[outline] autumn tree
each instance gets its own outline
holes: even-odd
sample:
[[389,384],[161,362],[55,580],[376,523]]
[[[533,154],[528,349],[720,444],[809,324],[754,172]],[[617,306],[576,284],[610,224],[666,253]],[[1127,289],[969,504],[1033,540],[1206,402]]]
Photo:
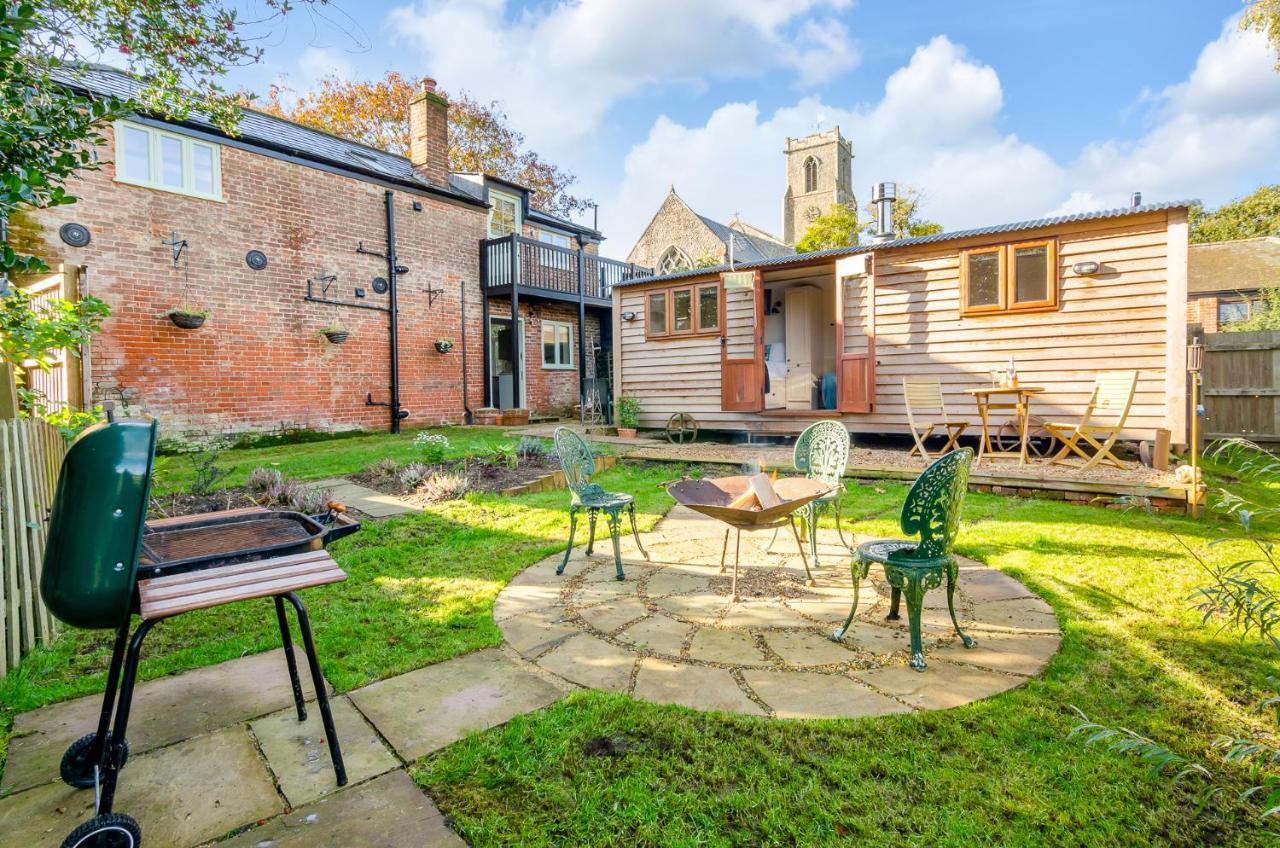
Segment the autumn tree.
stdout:
[[1275,69],[1280,72],[1280,0],[1250,0],[1248,6],[1243,14],[1239,23],[1242,30],[1251,30],[1261,33],[1270,43],[1276,53],[1277,58]]
[[1207,210],[1200,206],[1193,207],[1190,212],[1190,241],[1198,243],[1203,242],[1232,240],[1265,236],[1280,236],[1280,183],[1261,187],[1249,195],[1226,203],[1214,210]]
[[[909,185],[898,185],[898,197],[893,202],[891,215],[893,231],[899,237],[913,237],[933,235],[943,231],[943,225],[920,218],[920,208],[926,196],[921,190]],[[869,201],[864,208],[868,223],[865,231],[869,236],[875,233],[879,215],[876,203]]]
[[[262,100],[247,96],[254,108],[321,130],[403,156],[409,154],[408,106],[421,87],[421,79],[391,71],[376,81],[352,81],[333,76],[324,77],[310,92],[299,93],[280,85],[271,86]],[[544,159],[525,146],[525,136],[509,125],[507,116],[496,101],[483,103],[463,92],[451,96],[448,121],[449,163],[452,171],[482,172],[516,182],[533,189],[533,206],[565,218],[588,208],[592,203],[569,192],[577,177]]]
[[845,204],[836,204],[831,211],[814,219],[796,245],[797,251],[803,253],[858,244],[858,220],[855,210]]

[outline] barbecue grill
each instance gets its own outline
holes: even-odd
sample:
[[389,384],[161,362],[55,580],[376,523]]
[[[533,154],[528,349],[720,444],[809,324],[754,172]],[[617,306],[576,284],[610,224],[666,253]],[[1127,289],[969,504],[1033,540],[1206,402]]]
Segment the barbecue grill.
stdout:
[[[241,600],[273,598],[299,721],[305,721],[306,709],[284,602],[295,609],[338,786],[346,785],[347,778],[305,608],[296,592],[303,588],[341,581],[347,577],[323,548],[331,541],[358,531],[360,524],[339,512],[315,516],[256,508],[146,522],[157,432],[156,422],[131,420],[105,423],[86,430],[70,447],[62,465],[51,513],[40,590],[48,609],[58,620],[79,628],[117,631],[97,731],[75,741],[62,756],[61,776],[71,787],[96,789],[95,816],[72,831],[62,848],[138,848],[142,836],[136,820],[112,810],[118,776],[129,755],[126,733],[142,642],[158,621],[178,614]],[[129,634],[135,613],[142,622]]]

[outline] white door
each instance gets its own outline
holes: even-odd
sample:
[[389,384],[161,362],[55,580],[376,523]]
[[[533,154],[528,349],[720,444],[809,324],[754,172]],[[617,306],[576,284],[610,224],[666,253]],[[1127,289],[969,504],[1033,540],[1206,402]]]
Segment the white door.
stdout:
[[509,335],[510,319],[490,317],[490,354],[491,378],[493,382],[492,401],[501,409],[517,407],[524,408],[527,396],[527,383],[526,379],[528,352],[525,343],[525,320],[521,318],[518,326],[519,338],[517,343],[522,354],[520,361],[520,396],[519,403],[513,403],[512,392],[513,386],[510,343]]
[[785,317],[787,372],[786,381],[786,409],[813,409],[813,402],[815,342],[816,290],[813,286],[796,286],[784,290],[784,311]]

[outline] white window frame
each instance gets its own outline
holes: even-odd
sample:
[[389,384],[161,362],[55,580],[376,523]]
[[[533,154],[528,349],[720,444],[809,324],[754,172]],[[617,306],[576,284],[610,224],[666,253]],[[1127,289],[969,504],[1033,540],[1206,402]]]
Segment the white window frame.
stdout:
[[[221,145],[139,123],[125,120],[117,120],[114,125],[114,139],[116,171],[115,181],[121,183],[202,199],[223,202],[220,157]],[[149,179],[142,179],[121,174],[121,164],[125,158],[123,147],[127,129],[145,132],[148,137],[148,155]],[[179,187],[162,183],[159,177],[161,168],[161,138],[175,139],[182,145],[182,163],[183,185]],[[213,193],[207,193],[196,190],[193,162],[193,148],[207,148],[211,153]]]
[[554,230],[539,228],[538,233],[538,237],[539,241],[562,248],[571,249],[572,238],[569,234]]
[[[542,367],[547,370],[569,370],[574,368],[574,326],[571,322],[544,320],[541,324],[541,334],[540,343]],[[545,336],[548,329],[555,331],[562,329],[566,330],[567,336],[569,357],[568,362],[548,362],[546,356],[546,347]],[[559,340],[553,335],[553,344],[558,356],[560,348]]]
[[513,206],[513,234],[521,235],[523,228],[522,211],[522,202],[519,196],[494,189],[489,189],[489,195],[490,209],[488,219],[488,232],[490,238],[502,238],[511,233],[496,233],[494,229],[495,218],[494,214],[497,210],[497,201],[509,201]]

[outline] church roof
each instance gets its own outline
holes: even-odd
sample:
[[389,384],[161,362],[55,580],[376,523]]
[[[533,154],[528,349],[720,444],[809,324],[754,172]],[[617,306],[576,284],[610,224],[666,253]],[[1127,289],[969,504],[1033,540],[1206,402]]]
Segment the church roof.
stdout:
[[752,262],[765,260],[795,254],[795,249],[780,242],[763,236],[763,232],[754,227],[749,227],[753,232],[749,233],[742,229],[721,223],[695,212],[699,218],[728,249],[730,238],[733,239],[733,254],[736,261]]

